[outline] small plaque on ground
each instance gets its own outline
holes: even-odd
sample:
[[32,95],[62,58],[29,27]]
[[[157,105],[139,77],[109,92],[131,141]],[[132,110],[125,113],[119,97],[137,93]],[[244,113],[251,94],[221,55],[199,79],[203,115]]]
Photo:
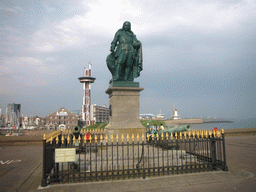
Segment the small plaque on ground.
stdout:
[[74,162],[76,157],[76,148],[60,148],[62,149],[58,148],[60,149],[55,149],[55,162]]

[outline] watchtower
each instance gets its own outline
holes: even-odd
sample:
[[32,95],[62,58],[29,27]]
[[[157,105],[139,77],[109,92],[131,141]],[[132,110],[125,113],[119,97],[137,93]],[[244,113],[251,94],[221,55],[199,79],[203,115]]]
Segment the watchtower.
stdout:
[[85,76],[77,78],[79,79],[80,83],[83,83],[83,92],[84,90],[83,99],[83,103],[81,113],[82,120],[86,126],[90,125],[91,124],[90,119],[90,113],[91,95],[91,83],[95,83],[93,82],[97,79],[93,77],[91,77],[91,68],[92,64],[90,63],[88,64],[89,68],[84,68],[84,75]]

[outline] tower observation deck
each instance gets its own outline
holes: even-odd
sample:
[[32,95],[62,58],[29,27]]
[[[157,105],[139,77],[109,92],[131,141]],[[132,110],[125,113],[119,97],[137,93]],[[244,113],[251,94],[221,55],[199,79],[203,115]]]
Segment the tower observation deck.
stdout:
[[83,99],[83,103],[81,113],[82,120],[86,126],[87,126],[91,124],[90,117],[90,113],[91,95],[91,83],[95,83],[93,82],[97,79],[93,77],[91,77],[91,63],[90,63],[88,64],[89,68],[84,68],[84,75],[85,76],[77,78],[79,79],[80,83],[83,83],[83,92],[84,90]]

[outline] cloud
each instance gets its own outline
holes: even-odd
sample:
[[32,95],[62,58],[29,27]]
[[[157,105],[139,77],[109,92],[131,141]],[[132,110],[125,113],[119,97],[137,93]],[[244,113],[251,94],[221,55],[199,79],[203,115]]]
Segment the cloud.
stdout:
[[[108,104],[108,97],[104,92],[108,86],[111,74],[107,69],[105,61],[106,57],[109,52],[109,47],[116,31],[121,28],[124,21],[129,20],[132,25],[132,30],[143,45],[143,69],[140,78],[136,79],[146,89],[142,92],[141,105],[142,112],[157,112],[161,109],[169,114],[174,102],[182,108],[192,108],[188,113],[194,113],[192,109],[197,104],[198,109],[196,113],[201,114],[208,110],[217,110],[215,106],[227,101],[229,97],[234,99],[231,104],[241,98],[245,98],[244,103],[248,102],[247,96],[249,87],[239,83],[235,90],[245,87],[239,94],[231,91],[233,80],[230,76],[241,81],[235,74],[241,72],[243,68],[253,71],[253,67],[247,63],[253,64],[255,52],[255,22],[256,10],[255,1],[247,1],[243,0],[231,1],[216,0],[208,1],[195,1],[187,0],[179,1],[139,0],[96,1],[89,0],[63,3],[63,1],[54,2],[37,0],[32,3],[26,3],[22,4],[15,2],[4,11],[5,17],[0,33],[2,40],[0,74],[1,81],[4,85],[0,92],[9,101],[11,93],[14,99],[23,97],[23,101],[27,100],[28,96],[22,95],[24,90],[28,90],[29,94],[38,94],[32,99],[42,101],[47,96],[50,101],[57,100],[59,104],[73,102],[75,107],[80,105],[82,101],[82,87],[78,82],[77,77],[82,74],[82,69],[90,61],[94,64],[92,73],[97,79],[92,89],[93,103],[102,104]],[[208,102],[209,98],[215,101],[214,105]],[[223,78],[219,81],[227,84],[219,83],[216,78]],[[215,96],[222,93],[222,99]],[[81,99],[69,99],[81,97]],[[211,93],[212,89],[216,95]],[[232,93],[238,95],[233,97]],[[226,104],[227,111],[229,106]]]
[[[256,5],[251,1],[243,1],[236,4],[225,4],[217,1],[216,3],[198,3],[194,2],[182,3],[175,3],[166,1],[161,3],[158,1],[149,2],[143,1],[138,2],[132,1],[121,0],[119,1],[83,1],[82,5],[86,13],[82,14],[77,14],[58,23],[52,23],[35,32],[32,36],[31,44],[31,48],[41,52],[51,52],[84,46],[91,46],[99,44],[106,39],[106,37],[110,38],[122,25],[125,20],[130,20],[132,23],[132,30],[141,36],[147,36],[156,33],[162,36],[164,33],[166,38],[173,38],[181,33],[192,31],[196,31],[203,34],[210,34],[220,32],[229,29],[235,29],[240,30],[241,24],[246,18],[255,16],[255,11]],[[54,12],[55,8],[50,8],[46,6],[48,11]],[[207,50],[210,51],[209,47]]]
[[0,3],[0,7],[1,5],[0,10],[3,10],[7,12],[17,13],[20,12],[24,12],[24,9],[23,9],[19,6],[12,7],[12,8],[8,6],[4,5],[6,4]]
[[4,58],[2,64],[0,65],[1,75],[2,79],[8,80],[8,84],[19,84],[26,87],[33,86],[40,86],[48,84],[50,81],[49,77],[54,76],[66,70],[65,66],[61,66],[56,64],[57,63],[52,64],[53,60],[52,58],[47,58],[44,60],[39,59],[32,57],[11,57],[9,58]]

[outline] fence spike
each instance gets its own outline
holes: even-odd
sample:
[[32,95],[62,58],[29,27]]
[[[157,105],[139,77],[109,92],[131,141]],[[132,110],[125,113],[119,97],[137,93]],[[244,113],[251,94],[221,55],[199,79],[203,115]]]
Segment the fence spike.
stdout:
[[73,143],[75,143],[75,139],[76,141],[75,136],[75,135],[73,135]]
[[168,141],[169,134],[167,132],[166,135],[166,140]]
[[79,144],[80,144],[81,139],[80,134],[78,138]]
[[127,142],[129,142],[129,134],[127,134]]
[[67,139],[68,145],[70,141],[70,136],[69,134]]
[[142,135],[142,140],[143,142],[145,138],[143,132]]
[[61,139],[62,143],[63,145],[64,143],[64,138],[63,134]]
[[86,143],[86,138],[87,140],[86,135],[86,133],[84,136],[84,143]]
[[117,143],[119,138],[118,134],[117,133],[116,138]]
[[52,135],[50,139],[50,144],[52,144],[53,139]]
[[46,134],[43,135],[43,140],[46,140]]
[[173,133],[171,133],[171,140],[173,140]]
[[57,135],[56,138],[56,143],[58,143],[59,139]]
[[107,134],[106,137],[106,141],[108,144],[108,139],[109,139]]
[[224,129],[222,129],[222,134],[224,134]]
[[152,141],[154,141],[154,135],[155,137],[154,133],[151,135]]
[[111,136],[111,141],[113,144],[113,133]]
[[185,131],[184,136],[185,141],[186,139],[187,133]]
[[213,138],[214,134],[214,131],[212,129],[211,131],[211,135]]
[[159,140],[159,136],[158,132],[156,136],[157,140]]
[[134,143],[134,134],[132,132],[132,140]]
[[91,144],[92,138],[90,133],[90,138],[89,139]]
[[137,135],[137,142],[139,142],[139,132]]
[[123,142],[124,142],[124,138],[123,133],[121,137],[122,141]]
[[193,131],[193,139],[195,139],[195,131]]
[[97,138],[98,140],[97,135],[96,133],[94,138],[95,140],[95,142],[97,142]]
[[221,133],[218,129],[217,133],[217,137],[221,137]]
[[146,135],[147,138],[147,141],[149,141],[149,133],[147,133],[147,137]]
[[102,144],[103,138],[102,133],[100,136],[100,141]]
[[189,139],[191,139],[191,131],[189,131],[188,134]]
[[176,141],[178,137],[177,131],[175,134]]

